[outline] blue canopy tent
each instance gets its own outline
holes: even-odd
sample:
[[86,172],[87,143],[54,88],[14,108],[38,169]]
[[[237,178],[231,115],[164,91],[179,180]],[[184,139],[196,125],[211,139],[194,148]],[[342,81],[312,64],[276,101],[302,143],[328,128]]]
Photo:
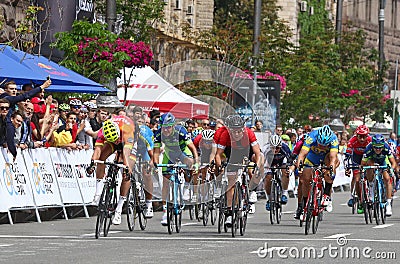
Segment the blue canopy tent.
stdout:
[[47,91],[60,92],[71,92],[94,93],[103,93],[111,91],[101,85],[75,72],[57,64],[42,56],[37,56],[29,54],[6,45],[0,45],[0,82],[4,79],[13,80],[18,84],[23,84],[31,82],[40,84],[46,80],[49,75],[53,84]]

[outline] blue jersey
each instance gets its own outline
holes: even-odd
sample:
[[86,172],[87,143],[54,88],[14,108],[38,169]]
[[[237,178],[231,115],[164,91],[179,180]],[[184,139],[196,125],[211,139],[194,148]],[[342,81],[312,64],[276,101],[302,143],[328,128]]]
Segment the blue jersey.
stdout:
[[147,161],[150,160],[150,155],[149,157],[148,151],[153,149],[154,145],[153,137],[153,133],[151,129],[145,125],[142,125],[138,128],[140,128],[140,132],[137,145],[137,152],[142,156],[143,160]]
[[393,155],[389,146],[385,141],[383,149],[380,154],[377,154],[373,148],[372,143],[368,144],[364,152],[363,158],[362,161],[364,161],[373,160],[373,161],[381,166],[387,165],[386,164],[386,157],[389,158],[393,158]]
[[319,165],[322,161],[323,162],[327,154],[331,152],[338,152],[339,148],[339,143],[336,135],[333,135],[332,141],[327,146],[323,146],[318,144],[317,141],[318,130],[315,130],[311,131],[306,139],[303,144],[302,149],[309,151],[307,155],[306,159],[303,164],[315,165]]
[[289,163],[291,163],[292,162],[291,153],[290,149],[288,145],[284,143],[282,143],[281,147],[278,153],[274,154],[273,160],[272,161],[271,166],[282,166],[284,163],[285,157],[287,161]]

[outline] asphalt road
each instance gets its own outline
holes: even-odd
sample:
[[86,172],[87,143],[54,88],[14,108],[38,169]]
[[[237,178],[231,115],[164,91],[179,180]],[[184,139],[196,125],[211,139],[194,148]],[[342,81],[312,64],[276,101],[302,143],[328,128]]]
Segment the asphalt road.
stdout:
[[272,263],[284,262],[289,263],[340,263],[397,263],[400,258],[400,206],[396,203],[400,200],[394,200],[393,216],[388,219],[386,225],[365,224],[362,215],[352,215],[350,209],[345,204],[349,196],[349,193],[335,193],[333,197],[334,201],[334,211],[325,215],[317,233],[305,236],[304,231],[293,218],[296,203],[295,199],[290,199],[289,204],[285,206],[281,225],[271,225],[267,214],[264,208],[265,200],[258,200],[257,205],[257,212],[250,216],[245,236],[231,237],[230,233],[217,234],[217,226],[209,225],[205,227],[199,222],[189,220],[188,211],[184,212],[182,232],[169,235],[166,228],[160,225],[161,212],[156,212],[154,218],[149,220],[145,231],[136,230],[132,232],[128,231],[125,218],[120,226],[111,226],[109,237],[94,238],[95,217],[48,221],[40,223],[35,222],[0,225],[0,263],[159,263]]

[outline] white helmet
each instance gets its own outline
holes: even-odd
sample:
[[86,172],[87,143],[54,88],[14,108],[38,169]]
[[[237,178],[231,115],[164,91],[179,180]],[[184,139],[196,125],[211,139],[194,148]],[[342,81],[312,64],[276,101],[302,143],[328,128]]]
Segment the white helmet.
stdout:
[[270,144],[274,147],[281,146],[282,142],[282,138],[278,135],[274,134],[276,135],[273,135],[270,139]]
[[206,130],[202,130],[201,135],[202,135],[202,139],[207,140],[213,140],[214,134],[215,134],[215,130],[209,129],[204,129]]

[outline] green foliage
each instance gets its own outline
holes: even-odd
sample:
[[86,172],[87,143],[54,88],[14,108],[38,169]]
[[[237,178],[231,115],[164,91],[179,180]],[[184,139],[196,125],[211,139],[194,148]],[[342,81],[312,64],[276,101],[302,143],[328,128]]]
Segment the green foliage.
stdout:
[[[162,22],[164,17],[163,12],[165,4],[164,0],[116,0],[117,8],[116,13],[123,15],[123,21],[122,31],[120,35],[122,38],[131,39],[136,42],[139,41],[149,42],[151,33],[154,31],[153,25],[157,22]],[[99,13],[106,14],[106,0],[96,0],[96,8]]]

